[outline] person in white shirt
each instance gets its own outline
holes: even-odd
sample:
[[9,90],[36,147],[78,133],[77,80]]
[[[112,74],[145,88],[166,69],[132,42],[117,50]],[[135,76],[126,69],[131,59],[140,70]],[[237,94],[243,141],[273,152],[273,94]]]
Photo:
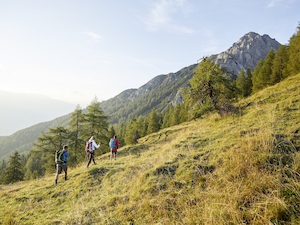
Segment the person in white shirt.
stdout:
[[96,143],[93,136],[89,139],[88,143],[89,141],[89,160],[87,165],[87,169],[88,168],[92,160],[93,160],[93,161],[96,166],[95,157],[94,159],[94,154],[95,148],[99,148],[101,144],[100,141],[98,145]]

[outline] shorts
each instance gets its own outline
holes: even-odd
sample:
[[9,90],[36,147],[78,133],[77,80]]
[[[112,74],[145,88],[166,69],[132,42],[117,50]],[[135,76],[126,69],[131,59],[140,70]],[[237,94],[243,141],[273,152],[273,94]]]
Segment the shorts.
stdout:
[[111,154],[117,154],[117,148],[111,148]]
[[61,174],[63,170],[66,174],[67,170],[67,164],[65,163],[57,163],[57,174]]

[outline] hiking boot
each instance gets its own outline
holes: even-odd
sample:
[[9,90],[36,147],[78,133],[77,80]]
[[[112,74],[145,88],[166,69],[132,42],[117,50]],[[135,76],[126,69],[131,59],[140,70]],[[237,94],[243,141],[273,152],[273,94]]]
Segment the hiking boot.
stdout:
[[57,185],[57,181],[56,179],[54,185],[56,186]]

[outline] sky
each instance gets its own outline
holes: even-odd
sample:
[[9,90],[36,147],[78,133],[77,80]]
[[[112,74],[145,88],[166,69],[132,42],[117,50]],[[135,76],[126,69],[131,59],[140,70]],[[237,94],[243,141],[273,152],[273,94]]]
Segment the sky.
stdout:
[[226,50],[242,36],[251,31],[262,35],[266,34],[283,44],[287,44],[291,36],[295,33],[300,20],[300,0],[156,0],[25,0],[0,0],[0,90],[18,93],[33,93],[46,95],[52,98],[86,107],[96,96],[99,101],[106,100],[115,96],[127,89],[138,88],[153,78],[158,75],[176,72],[182,68],[196,63],[202,57],[220,53]]

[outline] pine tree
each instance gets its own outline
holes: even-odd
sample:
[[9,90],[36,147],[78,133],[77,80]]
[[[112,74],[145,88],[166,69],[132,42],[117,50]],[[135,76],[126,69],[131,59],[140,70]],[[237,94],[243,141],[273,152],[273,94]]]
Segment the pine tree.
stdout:
[[17,151],[15,151],[10,157],[7,168],[5,169],[4,178],[4,183],[8,184],[23,180],[24,175],[23,170],[21,163],[21,157]]

